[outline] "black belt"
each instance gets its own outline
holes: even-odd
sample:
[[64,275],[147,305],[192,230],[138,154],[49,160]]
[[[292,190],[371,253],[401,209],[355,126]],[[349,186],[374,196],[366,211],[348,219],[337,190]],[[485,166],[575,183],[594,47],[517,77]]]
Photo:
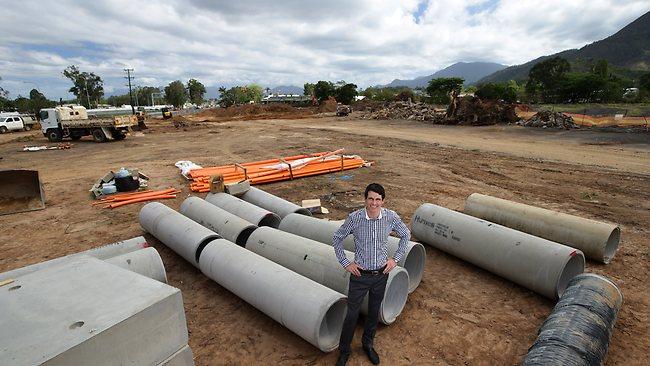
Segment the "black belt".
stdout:
[[376,270],[369,270],[359,269],[359,270],[361,274],[370,275],[378,275],[383,274],[383,272],[385,268],[385,266],[381,268]]

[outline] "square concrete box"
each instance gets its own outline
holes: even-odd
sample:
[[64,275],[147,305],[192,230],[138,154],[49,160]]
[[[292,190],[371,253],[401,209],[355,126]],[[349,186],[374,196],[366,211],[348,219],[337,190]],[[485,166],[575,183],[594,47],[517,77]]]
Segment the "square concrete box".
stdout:
[[76,258],[69,261],[18,278],[12,283],[0,287],[0,365],[158,365],[173,360],[172,365],[193,365],[188,339],[185,315],[180,290],[165,284],[109,264],[94,258]]

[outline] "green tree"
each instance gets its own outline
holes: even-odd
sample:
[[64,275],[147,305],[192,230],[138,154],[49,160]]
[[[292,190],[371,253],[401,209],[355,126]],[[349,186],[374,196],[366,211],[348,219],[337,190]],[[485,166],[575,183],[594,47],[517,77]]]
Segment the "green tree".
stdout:
[[103,83],[102,79],[94,73],[85,72],[81,72],[77,66],[72,65],[63,70],[63,75],[72,81],[73,85],[68,91],[75,95],[81,104],[88,108],[95,103],[94,106],[104,95]]
[[45,96],[36,89],[32,89],[30,92],[30,110],[29,112],[35,115],[39,114],[40,109],[52,107],[56,105],[56,102],[48,100]]
[[356,96],[358,95],[357,89],[357,85],[350,83],[345,83],[343,82],[335,89],[334,94],[336,100],[344,104],[351,104]]
[[334,96],[336,88],[332,82],[328,81],[318,81],[314,87],[314,94],[318,101],[321,103],[329,98]]
[[223,86],[219,88],[220,97],[219,98],[219,104],[223,107],[228,107],[233,105],[244,104],[261,101],[263,93],[262,87],[256,84],[251,84],[243,87],[237,86],[227,89]]
[[526,86],[526,92],[532,100],[536,100],[539,95],[544,102],[556,103],[559,102],[562,85],[564,81],[566,73],[570,71],[570,65],[566,59],[557,56],[538,63],[533,66],[529,72],[529,77]]
[[608,65],[608,61],[604,59],[601,59],[594,65],[593,69],[593,73],[598,76],[604,79],[608,77],[609,75]]
[[[145,86],[138,89],[136,93],[139,106],[140,105],[148,105],[146,106],[152,105],[152,94],[157,94],[161,93],[160,88],[148,86]],[[128,93],[127,96],[128,98]]]
[[204,100],[203,97],[206,92],[206,88],[202,83],[197,80],[192,78],[188,81],[187,86],[189,93],[189,98],[192,103],[198,106],[202,104]]
[[165,100],[170,104],[177,108],[182,106],[187,100],[187,96],[185,88],[183,84],[180,80],[177,80],[172,82],[164,88],[165,96]]
[[642,100],[650,100],[650,72],[647,72],[643,74],[638,78],[638,83],[637,85],[639,89],[639,99]]
[[311,83],[305,83],[303,89],[303,95],[308,96],[312,96],[316,95],[314,93],[315,84]]
[[512,103],[517,101],[517,92],[516,83],[514,86],[510,83],[486,83],[478,86],[475,92],[476,96],[482,99],[495,100],[502,100],[506,102]]
[[430,80],[426,89],[426,90],[430,97],[432,103],[437,104],[448,104],[450,100],[449,94],[453,91],[460,92],[465,79],[452,76],[451,78],[438,78]]

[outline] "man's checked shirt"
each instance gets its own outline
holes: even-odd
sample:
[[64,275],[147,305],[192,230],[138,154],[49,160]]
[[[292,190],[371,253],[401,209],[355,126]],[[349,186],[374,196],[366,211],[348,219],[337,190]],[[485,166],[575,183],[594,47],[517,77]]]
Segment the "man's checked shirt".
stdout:
[[362,269],[369,270],[375,270],[384,266],[388,259],[388,247],[387,242],[389,234],[393,231],[400,237],[399,246],[393,258],[397,263],[404,254],[411,234],[407,227],[401,220],[397,213],[391,210],[385,208],[381,208],[379,217],[375,219],[368,218],[365,208],[356,211],[350,214],[343,224],[333,236],[333,244],[338,261],[343,267],[347,267],[351,262],[345,257],[344,250],[343,241],[348,235],[353,234],[355,246],[355,261]]

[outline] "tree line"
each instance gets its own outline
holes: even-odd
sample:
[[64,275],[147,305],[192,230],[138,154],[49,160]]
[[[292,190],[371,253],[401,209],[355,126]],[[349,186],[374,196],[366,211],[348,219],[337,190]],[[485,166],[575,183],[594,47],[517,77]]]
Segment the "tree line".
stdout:
[[[13,100],[8,98],[9,91],[0,87],[0,110],[16,110],[22,113],[28,113],[37,114],[40,109],[54,106],[58,103],[63,104],[77,103],[88,108],[95,108],[100,104],[108,104],[116,107],[121,105],[136,104],[142,106],[148,106],[162,103],[171,104],[178,108],[188,102],[198,105],[203,104],[206,91],[205,86],[196,79],[192,78],[185,84],[178,80],[172,82],[163,88],[150,86],[135,87],[133,91],[133,101],[129,93],[104,97],[104,83],[101,77],[92,72],[82,71],[75,65],[71,65],[61,73],[73,83],[68,91],[76,96],[76,100],[61,100],[57,102],[46,98],[41,92],[36,89],[31,90],[28,98],[19,95]],[[162,96],[162,100],[154,97],[155,96]]]

